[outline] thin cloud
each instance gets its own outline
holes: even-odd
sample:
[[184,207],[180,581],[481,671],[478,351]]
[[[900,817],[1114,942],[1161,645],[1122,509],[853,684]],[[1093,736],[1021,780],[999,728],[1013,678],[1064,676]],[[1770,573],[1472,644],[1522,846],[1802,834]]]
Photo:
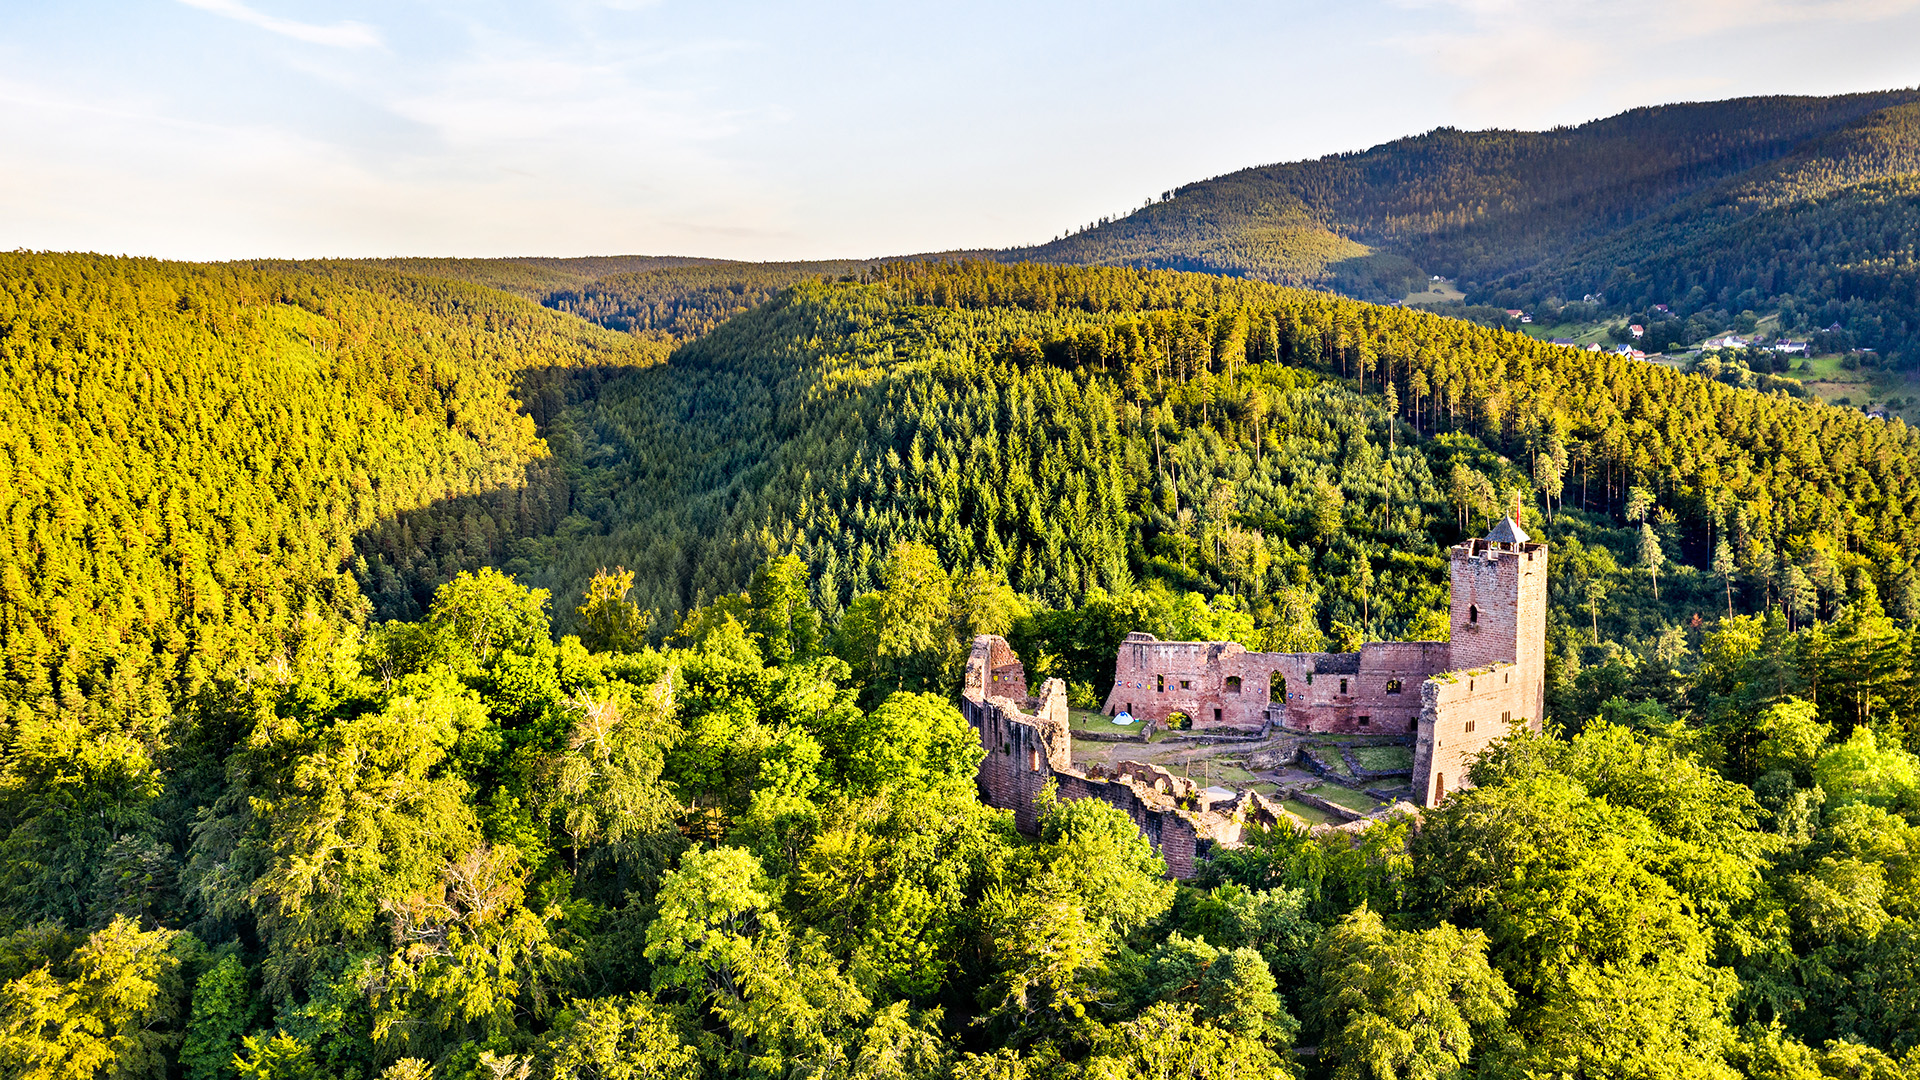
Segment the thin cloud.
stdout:
[[277,34],[309,43],[344,48],[373,48],[383,44],[375,29],[363,23],[348,21],[326,26],[285,19],[254,10],[235,0],[178,0],[185,5],[235,20]]
[[[1440,18],[1430,29],[1397,35],[1388,40],[1404,53],[1426,60],[1435,74],[1451,86],[1453,102],[1472,115],[1543,124],[1564,121],[1570,108],[1601,116],[1640,103],[1737,93],[1742,84],[1714,64],[1668,64],[1653,58],[1685,55],[1690,50],[1724,48],[1737,35],[1753,46],[1752,34],[1760,27],[1805,28],[1768,33],[1761,49],[1776,55],[1788,40],[1782,33],[1803,33],[1814,27],[1853,26],[1910,17],[1920,9],[1920,0],[1626,0],[1601,6],[1582,0],[1386,0],[1393,8]],[[1764,69],[1772,60],[1756,58],[1753,63]]]

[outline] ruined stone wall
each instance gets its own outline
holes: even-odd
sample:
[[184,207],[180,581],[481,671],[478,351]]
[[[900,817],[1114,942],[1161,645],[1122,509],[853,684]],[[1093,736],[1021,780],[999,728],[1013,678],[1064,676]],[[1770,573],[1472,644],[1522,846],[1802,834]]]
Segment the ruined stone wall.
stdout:
[[1523,723],[1539,731],[1540,719],[1528,713],[1534,702],[1532,685],[1519,665],[1508,663],[1440,675],[1421,686],[1422,713],[1414,746],[1413,782],[1415,801],[1426,808],[1436,806],[1447,794],[1470,786],[1466,774],[1474,759],[1492,743]]
[[[1201,838],[1193,817],[1180,810],[1177,798],[1146,785],[1087,776],[1073,767],[1065,687],[1061,679],[1048,679],[1039,697],[1020,701],[994,692],[993,674],[1019,662],[1002,638],[986,635],[976,639],[967,664],[960,709],[987,751],[976,775],[980,796],[988,805],[1012,811],[1017,828],[1030,835],[1039,832],[1039,814],[1034,802],[1050,781],[1055,782],[1057,799],[1098,798],[1126,812],[1161,854],[1172,877],[1191,877]],[[1215,832],[1228,827],[1223,815],[1200,815],[1199,820],[1221,817]]]
[[1144,793],[1132,785],[1122,781],[1093,778],[1074,772],[1056,774],[1057,797],[1063,801],[1080,798],[1096,798],[1125,812],[1160,853],[1171,878],[1192,877],[1199,838],[1191,821],[1176,809],[1154,805]]
[[983,635],[975,639],[966,667],[962,696],[981,699],[999,695],[1019,702],[1029,697],[1023,664],[1005,639],[996,635]]
[[1367,643],[1358,654],[1288,654],[1251,652],[1233,642],[1161,642],[1149,634],[1130,634],[1117,655],[1114,686],[1103,711],[1112,716],[1123,711],[1164,726],[1173,713],[1185,713],[1197,729],[1216,727],[1247,729],[1263,727],[1270,719],[1293,731],[1410,734],[1420,711],[1418,686],[1425,678],[1450,667],[1447,643]]

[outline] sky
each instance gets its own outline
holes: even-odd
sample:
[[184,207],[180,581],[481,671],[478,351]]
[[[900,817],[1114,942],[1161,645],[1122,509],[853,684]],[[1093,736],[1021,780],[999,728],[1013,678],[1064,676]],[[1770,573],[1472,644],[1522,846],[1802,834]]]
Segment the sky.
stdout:
[[1578,123],[1640,105],[1763,94],[1826,94],[1920,85],[1920,0],[1350,0],[1336,3],[983,0],[955,3],[710,0],[0,0],[0,249],[81,250],[178,258],[667,254],[763,259],[864,257],[1036,243],[1182,184],[1244,167],[1358,149],[1439,126],[1529,128]]

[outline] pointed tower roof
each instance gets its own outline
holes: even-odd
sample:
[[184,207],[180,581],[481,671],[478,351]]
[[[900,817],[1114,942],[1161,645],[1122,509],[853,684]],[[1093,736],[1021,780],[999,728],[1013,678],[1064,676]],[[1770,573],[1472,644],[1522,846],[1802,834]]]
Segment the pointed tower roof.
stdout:
[[1521,526],[1516,517],[1508,516],[1501,519],[1493,528],[1485,539],[1491,542],[1505,544],[1525,544],[1530,542],[1530,537]]

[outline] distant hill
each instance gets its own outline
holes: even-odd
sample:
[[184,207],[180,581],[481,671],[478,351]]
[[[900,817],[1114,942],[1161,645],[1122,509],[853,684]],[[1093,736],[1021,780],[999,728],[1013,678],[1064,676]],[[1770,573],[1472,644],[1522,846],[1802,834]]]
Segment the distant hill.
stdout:
[[1740,310],[1785,307],[1787,330],[1840,321],[1865,344],[1908,350],[1914,330],[1912,289],[1900,294],[1912,259],[1912,179],[1920,166],[1920,89],[1823,98],[1767,97],[1643,108],[1576,127],[1533,132],[1440,129],[1356,153],[1249,169],[1184,187],[1122,218],[1046,244],[1001,253],[1005,259],[1194,270],[1339,291],[1366,300],[1396,300],[1434,274],[1457,280],[1472,302],[1522,306],[1596,294],[1623,313],[1635,302]]

